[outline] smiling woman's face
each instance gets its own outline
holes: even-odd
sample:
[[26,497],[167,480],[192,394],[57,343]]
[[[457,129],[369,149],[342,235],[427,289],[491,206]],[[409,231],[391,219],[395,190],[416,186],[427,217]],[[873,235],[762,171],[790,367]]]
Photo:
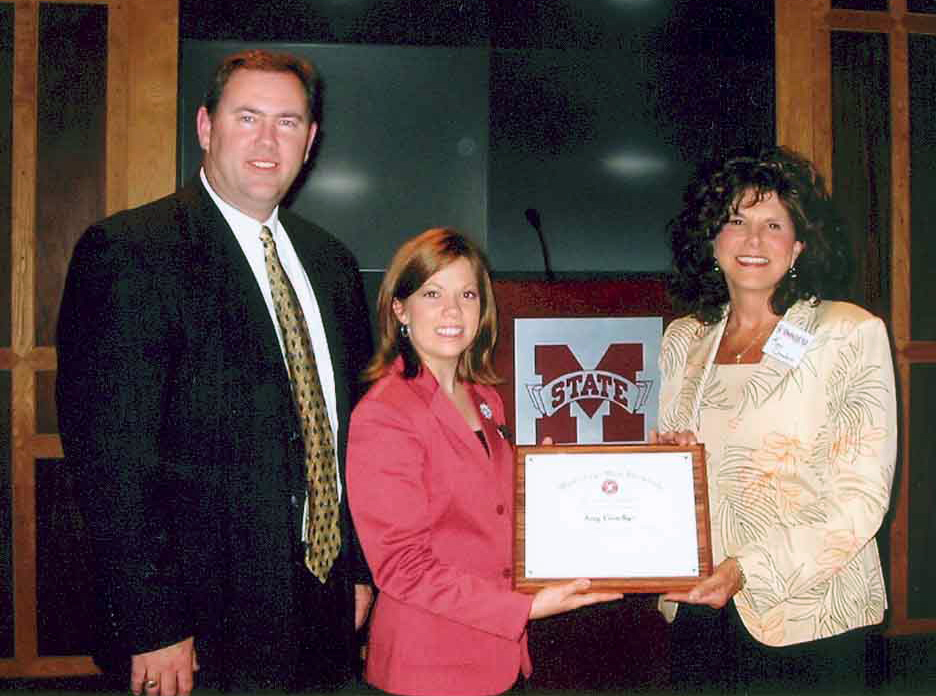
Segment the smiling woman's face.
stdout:
[[787,210],[774,193],[768,193],[759,201],[755,201],[754,193],[748,190],[743,196],[737,210],[733,212],[713,241],[715,257],[724,273],[730,296],[734,299],[743,293],[752,293],[772,295],[774,289],[796,260],[805,245],[796,239],[795,226]]
[[466,258],[458,258],[434,274],[415,292],[404,300],[394,299],[393,309],[399,321],[407,326],[411,343],[422,362],[437,378],[447,370],[456,369],[461,356],[472,344],[477,334],[481,316],[481,299],[476,271]]

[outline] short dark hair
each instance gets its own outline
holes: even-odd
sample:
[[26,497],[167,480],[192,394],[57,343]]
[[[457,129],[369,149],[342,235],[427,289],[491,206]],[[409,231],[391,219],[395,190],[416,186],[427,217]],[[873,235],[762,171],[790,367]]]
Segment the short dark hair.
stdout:
[[250,49],[227,56],[216,69],[210,86],[203,100],[203,105],[209,115],[213,115],[222,96],[224,89],[232,74],[239,69],[273,72],[290,73],[296,76],[302,85],[307,97],[307,114],[311,122],[318,122],[318,79],[314,66],[309,62],[292,54],[271,52],[264,49]]
[[796,237],[804,246],[796,262],[796,277],[787,273],[776,287],[771,298],[771,309],[780,316],[798,300],[818,301],[846,294],[852,270],[852,260],[840,217],[836,213],[822,177],[810,161],[785,148],[771,146],[751,155],[734,156],[717,167],[703,168],[686,193],[683,211],[669,223],[668,230],[672,254],[673,272],[668,287],[677,311],[691,314],[707,325],[721,320],[724,305],[729,299],[728,288],[714,258],[713,241],[748,193],[755,204],[773,193],[788,212],[794,225]]
[[461,233],[449,228],[431,228],[403,244],[393,257],[379,290],[377,305],[377,351],[363,375],[364,382],[372,382],[385,374],[399,355],[403,357],[405,378],[414,378],[422,368],[421,361],[409,339],[402,336],[400,330],[401,323],[393,310],[393,300],[404,301],[417,291],[435,273],[459,259],[467,259],[475,272],[480,298],[480,317],[476,338],[459,360],[458,379],[484,384],[493,384],[499,381],[493,369],[493,350],[497,335],[497,316],[492,284],[484,254],[476,244]]

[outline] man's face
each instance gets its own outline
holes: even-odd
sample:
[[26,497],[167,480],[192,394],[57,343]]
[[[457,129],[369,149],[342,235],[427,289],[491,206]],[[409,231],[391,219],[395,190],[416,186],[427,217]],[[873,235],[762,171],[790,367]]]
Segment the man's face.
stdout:
[[316,132],[316,125],[310,121],[307,98],[300,80],[292,73],[239,69],[232,72],[212,117],[203,106],[198,110],[197,127],[200,144],[204,152],[203,163],[208,180],[222,199],[256,220],[265,221],[287,192],[307,158]]

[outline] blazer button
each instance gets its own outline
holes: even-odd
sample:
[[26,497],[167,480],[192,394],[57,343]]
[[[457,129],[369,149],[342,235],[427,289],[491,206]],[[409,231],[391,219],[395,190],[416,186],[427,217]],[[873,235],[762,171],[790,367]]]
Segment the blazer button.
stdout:
[[502,574],[504,578],[510,578],[512,574],[510,568],[507,568],[503,569]]
[[296,495],[291,495],[290,498],[290,503],[292,507],[297,508],[298,508],[299,503],[298,498]]
[[496,513],[499,515],[503,515],[505,511],[505,506],[502,504],[498,504],[496,507]]

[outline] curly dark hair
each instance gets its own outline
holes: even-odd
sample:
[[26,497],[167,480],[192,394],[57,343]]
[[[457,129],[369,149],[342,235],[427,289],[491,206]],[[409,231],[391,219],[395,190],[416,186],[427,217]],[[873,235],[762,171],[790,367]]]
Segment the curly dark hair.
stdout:
[[753,193],[755,203],[774,193],[789,213],[794,226],[796,238],[804,247],[796,262],[797,277],[786,274],[774,290],[771,300],[771,309],[780,316],[799,299],[817,303],[824,298],[840,296],[846,291],[852,270],[852,261],[841,221],[835,210],[822,178],[811,162],[787,149],[774,147],[761,150],[755,155],[734,156],[715,168],[703,169],[685,194],[683,211],[669,223],[668,230],[672,252],[673,272],[669,282],[669,293],[678,312],[691,314],[707,325],[720,320],[730,295],[723,275],[717,268],[713,251],[713,241],[748,192]]

